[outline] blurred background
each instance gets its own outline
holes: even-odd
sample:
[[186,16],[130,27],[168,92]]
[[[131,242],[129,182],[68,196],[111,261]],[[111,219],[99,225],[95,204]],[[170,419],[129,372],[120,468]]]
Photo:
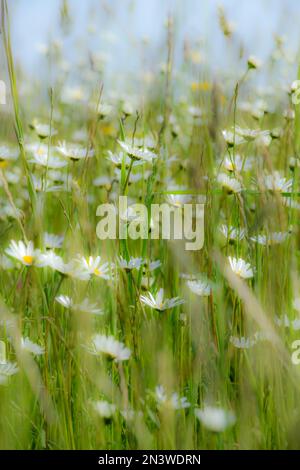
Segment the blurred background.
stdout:
[[45,58],[51,52],[61,56],[61,69],[68,73],[68,79],[74,83],[82,78],[82,69],[86,67],[86,62],[96,64],[101,75],[101,80],[122,90],[136,87],[136,79],[142,77],[144,81],[151,81],[151,75],[160,73],[166,60],[167,43],[166,21],[169,14],[173,18],[173,54],[175,67],[182,67],[188,54],[193,64],[192,73],[197,76],[205,71],[217,76],[220,70],[236,71],[239,66],[243,70],[246,57],[252,54],[257,55],[262,61],[271,55],[274,59],[280,59],[279,54],[283,54],[290,67],[271,64],[256,78],[266,84],[272,66],[273,81],[280,82],[293,77],[296,69],[299,35],[300,3],[295,0],[241,0],[140,0],[46,0],[42,2],[37,0],[15,0],[9,3],[11,20],[14,55],[27,74],[43,79],[48,86],[53,79],[51,67]]

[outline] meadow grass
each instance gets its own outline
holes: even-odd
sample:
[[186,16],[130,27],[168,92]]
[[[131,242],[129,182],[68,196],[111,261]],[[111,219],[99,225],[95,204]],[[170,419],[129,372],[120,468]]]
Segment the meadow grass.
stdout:
[[[2,52],[5,62],[9,102],[1,111],[0,178],[1,203],[0,208],[1,255],[0,284],[0,449],[280,449],[299,448],[299,368],[291,360],[293,342],[299,338],[299,182],[299,106],[292,103],[293,93],[282,93],[282,102],[260,103],[249,99],[247,108],[240,105],[255,94],[256,63],[245,60],[245,71],[230,90],[222,90],[217,81],[200,79],[184,87],[185,100],[177,98],[173,66],[173,24],[170,17],[166,37],[166,65],[146,95],[134,103],[130,96],[109,98],[108,91],[95,76],[86,99],[84,90],[69,89],[59,74],[46,97],[33,88],[28,98],[18,91],[23,73],[14,66],[6,1],[2,1]],[[132,202],[144,203],[149,210],[153,202],[166,201],[172,193],[180,206],[187,192],[206,196],[204,249],[194,252],[185,250],[183,240],[98,240],[96,233],[98,204],[116,201],[120,195],[127,195]],[[142,299],[164,288],[164,299],[176,299],[172,308],[160,301],[152,307]],[[136,166],[129,145],[143,153],[147,147],[156,157]],[[117,158],[122,149],[118,141],[125,142],[129,150],[121,154],[119,164],[109,159],[109,150]],[[59,70],[59,59],[49,53],[49,63]],[[133,269],[123,268],[120,259],[133,262]],[[226,17],[221,16],[221,25],[228,40]],[[13,249],[12,240],[24,242]],[[58,161],[66,166],[54,168]]]

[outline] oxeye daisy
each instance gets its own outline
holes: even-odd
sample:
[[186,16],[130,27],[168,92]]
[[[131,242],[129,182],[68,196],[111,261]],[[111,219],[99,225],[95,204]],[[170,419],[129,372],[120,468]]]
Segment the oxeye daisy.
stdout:
[[5,251],[8,255],[16,259],[26,266],[30,266],[34,264],[40,252],[34,249],[34,246],[32,240],[25,244],[22,240],[18,242],[11,240],[9,247]]
[[79,312],[92,314],[93,315],[103,315],[103,313],[104,313],[102,309],[98,307],[96,303],[91,303],[89,299],[87,298],[86,297],[83,301],[73,306],[73,309]]
[[92,338],[92,343],[91,347],[90,352],[94,354],[103,354],[107,356],[116,362],[125,361],[129,359],[131,355],[131,350],[122,343],[116,340],[113,336],[109,336],[98,334]]
[[135,147],[128,143],[119,140],[117,141],[125,153],[127,153],[129,157],[133,160],[138,160],[136,161],[142,160],[147,162],[151,162],[153,159],[157,158],[157,155],[151,151],[146,148],[140,149],[142,148]]
[[296,331],[300,330],[300,318],[297,318],[293,320],[290,320],[287,315],[282,316],[284,317],[275,317],[275,323],[279,326],[283,326],[286,328],[292,328],[292,330]]
[[295,119],[295,114],[296,116],[294,109],[289,108],[287,109],[283,112],[283,116],[287,121],[291,121]]
[[40,253],[38,257],[37,265],[40,267],[49,267],[58,272],[65,274],[67,270],[66,266],[61,257],[58,255],[52,250],[49,250],[44,253]]
[[56,192],[60,192],[64,191],[68,192],[70,191],[70,187],[69,187],[65,184],[54,185],[51,179],[47,179],[47,181],[46,182],[40,178],[39,178],[34,175],[32,175],[32,180],[34,188],[36,192],[42,192],[42,191],[50,193],[51,192],[55,193]]
[[245,279],[249,279],[253,277],[254,274],[251,265],[245,261],[241,258],[236,259],[238,258],[231,257],[229,256],[228,258],[230,265],[231,268],[234,273],[241,278]]
[[251,54],[248,58],[247,63],[249,69],[256,69],[261,67],[262,63],[259,59],[252,55]]
[[247,141],[252,141],[266,137],[270,137],[270,131],[268,130],[254,129],[244,128],[239,127],[241,126],[235,126],[235,131],[237,135],[241,137]]
[[289,237],[290,233],[291,232],[271,232],[267,234],[261,234],[251,237],[250,239],[255,242],[261,245],[268,246],[282,243]]
[[99,256],[95,257],[90,256],[87,258],[81,256],[78,258],[78,262],[82,269],[87,271],[90,275],[94,275],[94,276],[103,278],[103,279],[107,280],[111,279],[110,268],[110,264],[107,262],[101,264],[101,257]]
[[230,241],[237,241],[237,240],[241,241],[245,236],[245,230],[241,228],[237,228],[232,226],[228,226],[224,224],[220,226],[220,230],[221,232],[224,236],[224,237]]
[[110,419],[115,413],[117,408],[116,407],[116,406],[104,400],[102,400],[94,402],[94,408],[97,413],[103,418],[106,419]]
[[231,336],[230,339],[230,343],[234,345],[236,348],[241,349],[248,349],[252,347],[257,343],[257,339],[255,338],[251,338],[239,337]]
[[122,166],[123,160],[125,157],[125,168],[128,169],[131,163],[131,159],[126,155],[125,156],[123,152],[115,153],[114,153],[109,150],[108,149],[108,153],[107,160],[114,164],[117,168],[121,168]]
[[36,119],[28,126],[35,131],[39,138],[44,139],[50,136],[51,135],[53,136],[57,134],[57,130],[52,127],[48,124],[38,122]]
[[90,271],[86,269],[86,267],[76,259],[77,260],[72,260],[68,263],[65,266],[65,270],[64,274],[71,278],[84,281],[88,281],[90,279],[91,275]]
[[27,337],[23,338],[21,338],[21,348],[35,355],[43,355],[45,352],[45,348],[33,342]]
[[7,167],[9,161],[13,161],[17,159],[19,155],[20,152],[18,148],[10,146],[11,145],[0,145],[0,169],[6,168],[6,165]]
[[289,167],[291,170],[295,170],[296,168],[300,168],[300,159],[296,157],[290,157],[289,162]]
[[235,178],[231,177],[224,173],[220,173],[217,178],[217,180],[222,186],[226,191],[229,194],[234,193],[238,193],[242,191],[242,186],[240,182]]
[[184,300],[179,298],[180,297],[176,297],[169,299],[164,299],[164,290],[162,287],[157,293],[155,297],[151,294],[153,293],[148,292],[147,296],[140,296],[140,298],[141,302],[153,309],[157,310],[158,311],[162,311],[173,308],[184,303],[185,302]]
[[93,185],[96,187],[103,187],[108,189],[111,188],[113,180],[110,177],[106,176],[102,176],[95,178],[93,181]]
[[52,150],[50,148],[50,153],[47,145],[39,144],[41,145],[33,145],[29,146],[33,158],[29,159],[28,162],[34,164],[44,167],[47,167],[52,169],[56,169],[64,167],[68,164],[63,159],[53,154]]
[[95,153],[93,149],[90,149],[82,146],[78,144],[69,143],[67,144],[64,140],[63,142],[59,142],[58,146],[56,148],[59,153],[64,157],[73,161],[84,160],[84,159],[93,157]]
[[206,297],[204,296],[209,296],[211,292],[211,288],[209,284],[206,282],[205,282],[198,280],[188,280],[187,283],[188,288],[194,293],[199,296],[201,296]]
[[[131,171],[129,178],[128,184],[133,184],[138,182],[142,180],[143,179],[147,179],[149,175],[149,172],[144,172],[144,174],[140,173],[132,173]],[[115,170],[115,177],[117,181],[120,181],[121,179],[121,170],[117,168]]]
[[44,235],[43,240],[44,238],[44,245],[46,249],[50,249],[61,248],[64,240],[64,236],[63,236],[52,234],[45,232]]
[[55,300],[64,307],[68,309],[72,308],[74,304],[72,300],[69,296],[65,295],[60,295],[56,297],[55,296]]
[[68,104],[73,105],[77,103],[83,103],[87,102],[88,98],[88,94],[87,89],[79,85],[75,85],[73,86],[65,86],[62,90],[61,97],[61,101],[64,103]]
[[[131,163],[131,158],[124,154],[122,151],[117,154],[118,153],[112,153],[109,149],[107,160],[108,160],[113,163],[116,167],[120,169],[122,167],[123,159],[124,157],[125,159],[125,168],[128,169]],[[144,162],[142,161],[134,161],[132,166],[135,167],[140,165]]]
[[168,203],[175,207],[179,208],[183,208],[184,204],[186,204],[190,203],[192,198],[191,195],[187,194],[171,194],[167,196],[167,199]]
[[109,104],[100,102],[97,108],[97,113],[99,118],[102,119],[112,114],[113,110],[113,106]]
[[121,268],[128,272],[134,269],[138,269],[144,264],[144,260],[141,258],[135,258],[131,257],[128,261],[120,257],[118,261]]
[[228,147],[233,147],[241,144],[245,142],[245,139],[241,136],[233,132],[234,131],[223,130],[222,133],[224,139]]
[[232,172],[236,172],[234,171],[240,172],[243,170],[247,170],[251,169],[252,165],[252,160],[249,158],[245,158],[241,157],[238,153],[234,156],[226,156],[225,160],[223,162],[223,166],[227,171]]
[[16,363],[8,362],[7,362],[3,364],[0,364],[0,384],[6,384],[8,380],[8,377],[14,375],[19,372],[19,369]]
[[195,409],[195,415],[200,421],[203,426],[208,429],[215,432],[221,432],[225,431],[229,427],[235,424],[236,419],[234,413],[225,409],[218,407],[205,406],[204,408],[200,409]]
[[265,188],[268,190],[272,191],[285,192],[290,192],[293,184],[293,180],[292,179],[288,179],[288,180],[284,177],[277,171],[273,172],[275,173],[265,175],[263,180]]
[[155,392],[155,398],[159,406],[164,406],[171,409],[177,410],[189,408],[191,406],[186,397],[180,397],[178,393],[174,392],[169,396],[167,395],[164,387],[160,385],[156,387]]
[[10,259],[6,256],[3,254],[1,255],[0,256],[0,267],[5,270],[13,269],[14,265]]
[[150,272],[155,270],[159,268],[162,264],[160,260],[156,260],[148,262],[146,264]]
[[98,308],[97,304],[93,303],[90,303],[89,299],[85,298],[81,303],[77,304],[74,303],[72,299],[68,296],[64,295],[60,295],[55,298],[56,301],[64,307],[68,309],[73,309],[71,310],[75,311],[97,315],[102,315],[103,313],[102,309]]

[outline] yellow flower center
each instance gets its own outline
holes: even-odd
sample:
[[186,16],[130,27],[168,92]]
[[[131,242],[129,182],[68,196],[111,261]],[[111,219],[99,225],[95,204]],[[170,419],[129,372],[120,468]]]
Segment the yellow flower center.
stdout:
[[8,162],[5,160],[0,160],[0,168],[6,168],[8,166]]
[[97,276],[99,276],[103,273],[97,268],[94,269],[94,274]]
[[22,258],[24,262],[28,264],[32,264],[33,262],[33,257],[29,255],[24,255],[26,256],[22,256],[24,257]]

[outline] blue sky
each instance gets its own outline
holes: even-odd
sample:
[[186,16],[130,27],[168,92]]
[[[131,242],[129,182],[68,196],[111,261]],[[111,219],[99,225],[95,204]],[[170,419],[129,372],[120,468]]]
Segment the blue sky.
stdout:
[[[72,22],[72,32],[67,36],[62,36],[59,26],[59,12],[62,0],[15,0],[9,3],[12,29],[14,52],[18,60],[27,71],[36,75],[42,72],[43,63],[37,49],[37,44],[60,38],[63,43],[64,52],[72,64],[77,61],[80,51],[84,54],[90,49],[109,55],[107,66],[112,74],[132,72],[143,61],[148,64],[161,61],[165,35],[164,23],[168,13],[172,13],[175,19],[176,29],[175,55],[181,60],[183,40],[200,41],[209,63],[216,70],[230,64],[225,61],[236,61],[236,56],[230,57],[226,48],[226,42],[219,31],[217,16],[217,7],[221,2],[228,17],[236,26],[235,38],[237,44],[243,46],[246,54],[255,54],[263,59],[270,51],[274,42],[273,35],[277,32],[286,35],[286,48],[296,52],[299,42],[300,1],[293,0],[217,0],[69,0]],[[146,48],[143,44],[145,37],[149,42]]]

